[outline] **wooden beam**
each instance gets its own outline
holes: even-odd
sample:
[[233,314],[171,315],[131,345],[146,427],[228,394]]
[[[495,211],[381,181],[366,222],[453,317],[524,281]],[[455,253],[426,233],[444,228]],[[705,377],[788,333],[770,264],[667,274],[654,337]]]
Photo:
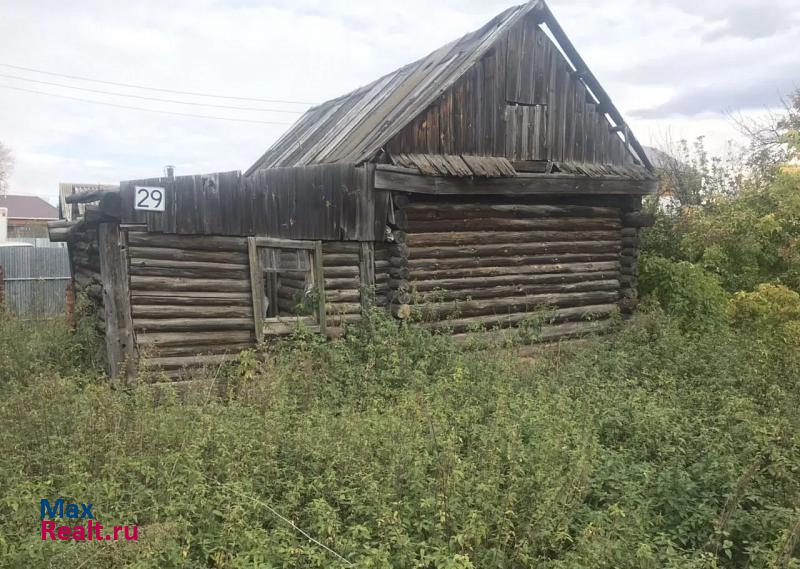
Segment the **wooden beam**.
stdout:
[[658,185],[657,180],[636,180],[619,177],[593,178],[560,174],[521,174],[512,178],[493,178],[489,179],[433,177],[409,172],[401,172],[394,168],[386,168],[382,165],[377,166],[375,176],[375,188],[379,190],[390,190],[414,193],[442,195],[508,195],[517,196],[541,194],[568,195],[606,195],[610,194],[629,195],[642,195],[655,193]]
[[109,374],[112,380],[121,379],[127,384],[134,379],[136,372],[136,348],[134,339],[130,300],[127,252],[124,236],[120,231],[118,223],[101,223],[98,228],[99,253],[106,329],[106,342]]
[[257,242],[255,237],[248,237],[248,251],[250,270],[251,291],[254,321],[255,337],[257,343],[262,341],[264,336],[263,322],[264,316],[263,302],[264,288],[263,274],[259,263]]
[[76,193],[69,195],[64,198],[65,203],[69,204],[84,203],[89,203],[99,201],[104,196],[111,193],[119,194],[118,190],[97,189],[89,191]]
[[361,252],[359,258],[359,273],[361,281],[360,293],[362,308],[366,309],[371,299],[370,297],[374,295],[375,281],[374,243],[370,242],[361,242]]
[[314,250],[312,270],[313,270],[312,279],[316,286],[318,295],[318,323],[321,333],[325,335],[326,327],[326,305],[325,280],[323,266],[323,253],[321,240],[314,242]]

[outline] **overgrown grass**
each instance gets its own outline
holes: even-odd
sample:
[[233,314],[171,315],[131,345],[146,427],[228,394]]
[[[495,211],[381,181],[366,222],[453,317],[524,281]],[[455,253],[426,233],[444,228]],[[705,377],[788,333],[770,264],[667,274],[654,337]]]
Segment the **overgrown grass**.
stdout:
[[[655,308],[566,361],[550,355],[532,362],[489,351],[461,352],[449,339],[375,315],[340,342],[325,344],[311,336],[300,337],[264,358],[247,353],[219,374],[230,382],[229,396],[218,399],[199,389],[187,403],[163,396],[157,406],[150,390],[114,391],[104,381],[88,381],[80,362],[70,357],[61,328],[33,329],[4,323],[0,343],[35,353],[29,364],[4,354],[0,392],[0,496],[0,565],[12,567],[277,567],[520,568],[778,567],[799,567],[798,554],[786,553],[792,531],[800,532],[800,393],[797,388],[800,351],[725,325],[695,333]],[[39,540],[38,501],[44,497],[93,502],[100,523],[140,524],[139,543],[52,543]],[[345,562],[309,540],[276,515],[276,511],[349,561]]]

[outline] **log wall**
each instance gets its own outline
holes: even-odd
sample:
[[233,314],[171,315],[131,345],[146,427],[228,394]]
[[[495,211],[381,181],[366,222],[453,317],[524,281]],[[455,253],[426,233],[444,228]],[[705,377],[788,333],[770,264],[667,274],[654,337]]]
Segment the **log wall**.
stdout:
[[471,198],[396,195],[394,226],[403,233],[404,243],[389,245],[392,312],[400,318],[410,315],[417,303],[426,326],[450,330],[457,334],[481,327],[513,327],[530,318],[533,313],[546,307],[550,316],[541,336],[550,340],[596,330],[599,322],[611,315],[620,305],[624,292],[630,292],[630,285],[623,286],[622,281],[635,254],[635,244],[625,238],[623,220],[630,205],[627,198],[572,198],[569,204],[557,199]]
[[[146,368],[177,370],[185,366],[217,364],[230,355],[253,346],[255,341],[252,296],[246,238],[219,236],[186,236],[152,233],[132,229],[128,231],[131,308],[141,364]],[[364,244],[357,242],[323,242],[323,268],[328,334],[339,335],[344,326],[360,319],[362,303],[362,251]],[[283,315],[294,311],[297,293],[303,293],[302,281],[281,272],[281,286],[277,291],[277,301]],[[279,323],[267,323],[264,328],[265,336],[289,335],[298,327],[294,317],[288,316]],[[379,286],[385,295],[389,277],[378,276]],[[314,329],[314,317],[300,319]],[[385,259],[378,261],[378,267],[386,264]]]
[[170,235],[131,230],[128,233],[131,309],[141,365],[173,371],[188,365],[220,363],[229,354],[235,354],[254,345],[254,329],[246,239],[235,237]]
[[103,298],[98,242],[97,225],[85,226],[74,233],[68,244],[68,249],[73,279],[72,281],[75,297],[78,302],[79,312],[75,314],[75,318],[86,318],[91,321],[101,334],[105,333]]

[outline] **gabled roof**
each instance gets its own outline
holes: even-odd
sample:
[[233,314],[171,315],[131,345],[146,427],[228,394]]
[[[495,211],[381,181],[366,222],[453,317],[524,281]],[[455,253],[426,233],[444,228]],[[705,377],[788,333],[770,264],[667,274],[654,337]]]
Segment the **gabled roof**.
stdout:
[[624,132],[639,161],[649,168],[649,162],[634,136],[628,131],[615,107],[575,50],[543,0],[533,0],[526,4],[507,9],[482,27],[442,47],[416,62],[407,65],[365,86],[308,110],[244,175],[249,175],[256,170],[265,168],[303,166],[311,164],[344,162],[359,163],[372,159],[388,141],[432,104],[493,47],[515,24],[528,15],[537,12],[569,59],[577,75],[598,101],[598,106],[611,117],[613,127]]
[[4,207],[8,209],[8,219],[46,219],[48,220],[58,219],[58,210],[54,207],[39,197],[27,195],[10,195],[6,196],[0,196],[0,207]]

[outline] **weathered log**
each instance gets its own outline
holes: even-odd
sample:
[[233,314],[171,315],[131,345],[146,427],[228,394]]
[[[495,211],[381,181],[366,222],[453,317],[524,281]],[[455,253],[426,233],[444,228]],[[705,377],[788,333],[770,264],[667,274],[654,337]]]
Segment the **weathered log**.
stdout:
[[252,306],[208,306],[198,305],[194,306],[180,305],[145,305],[135,304],[131,307],[134,318],[146,319],[144,318],[165,319],[190,318],[252,318]]
[[333,253],[329,254],[323,253],[322,263],[324,267],[347,266],[358,266],[359,261],[359,257],[357,254],[349,253]]
[[641,211],[625,212],[622,218],[624,227],[642,228],[640,227],[649,227],[653,225],[655,221],[655,216]]
[[454,268],[483,267],[515,266],[537,264],[547,264],[614,261],[619,258],[616,253],[601,253],[599,254],[565,254],[532,256],[528,257],[520,256],[485,257],[438,259],[412,259],[408,261],[409,268],[414,271]]
[[130,260],[130,267],[139,267],[164,268],[184,270],[198,270],[202,269],[224,273],[230,272],[239,273],[248,271],[250,267],[245,263],[230,263],[180,260],[154,259],[137,257]]
[[398,279],[408,279],[410,275],[409,267],[395,267],[393,266],[388,268],[386,272],[391,278]]
[[430,220],[499,217],[505,217],[518,219],[523,218],[583,217],[592,218],[605,218],[620,219],[620,210],[615,208],[583,206],[578,205],[570,206],[511,204],[466,203],[462,204],[429,202],[411,204],[403,209],[408,213],[409,221],[420,220]]
[[192,250],[173,248],[151,247],[129,247],[129,255],[131,259],[158,259],[174,261],[184,261],[237,264],[247,266],[248,262],[248,257],[245,253],[229,251],[214,251]]
[[618,230],[621,226],[619,219],[601,218],[596,219],[588,218],[546,218],[534,219],[478,218],[472,219],[464,218],[432,221],[409,221],[407,230],[411,233],[452,231],[464,231],[468,229],[472,231],[488,231],[553,230],[576,230]]
[[462,269],[449,269],[425,271],[415,271],[411,273],[412,280],[453,279],[463,277],[476,277],[481,276],[485,277],[509,275],[514,274],[518,275],[601,271],[615,272],[620,271],[619,261],[610,261],[608,262],[585,263],[544,264],[506,267],[478,267]]
[[585,292],[592,291],[615,291],[621,288],[618,280],[595,280],[572,283],[532,284],[524,285],[502,286],[475,288],[470,289],[438,290],[426,293],[420,293],[422,301],[445,301],[490,298],[507,298],[547,293]]
[[166,333],[147,333],[141,332],[137,334],[137,343],[141,346],[186,346],[227,345],[254,342],[253,330],[244,331],[228,330],[226,331],[194,332]]
[[390,244],[387,248],[389,254],[389,258],[396,257],[406,257],[410,254],[410,249],[408,245],[404,244]]
[[452,232],[408,233],[407,244],[413,249],[419,247],[459,245],[476,245],[498,243],[531,243],[569,241],[575,242],[586,241],[617,241],[620,237],[619,231],[561,231],[554,230],[550,231],[530,231],[522,232],[500,231],[472,231]]
[[190,367],[217,366],[234,358],[236,354],[217,354],[213,355],[194,355],[165,357],[141,358],[140,363],[143,367],[151,369],[178,369]]
[[434,303],[429,303],[422,306],[423,312],[440,317],[453,314],[464,315],[474,315],[532,311],[542,307],[553,306],[565,307],[592,304],[601,304],[617,302],[620,294],[616,291],[590,291],[588,292],[579,292],[539,294],[522,297],[500,298]]
[[85,225],[85,219],[79,219],[68,223],[70,223],[70,225],[63,227],[52,227],[51,224],[57,222],[50,222],[48,225],[48,233],[50,241],[55,242],[61,242],[70,241],[76,238],[80,231],[81,232]]
[[329,322],[331,322],[333,326],[340,326],[344,324],[349,324],[357,322],[363,317],[360,313],[340,314],[332,314],[327,317]]
[[137,264],[131,264],[129,273],[134,276],[166,277],[208,279],[225,278],[232,278],[245,279],[249,278],[249,271],[245,270],[235,270],[222,271],[213,269],[195,268],[163,267]]
[[242,351],[252,348],[253,344],[249,342],[245,343],[233,344],[198,345],[180,346],[167,346],[149,347],[142,356],[150,358],[179,356],[188,355],[200,355],[225,354],[237,355]]
[[356,289],[348,290],[344,289],[342,290],[336,290],[326,291],[326,301],[330,303],[349,302],[358,302],[361,297],[360,291]]
[[171,291],[193,291],[246,292],[250,290],[250,281],[243,279],[209,279],[142,276],[131,276],[130,281],[132,290]]
[[412,290],[412,286],[409,281],[402,279],[397,280],[389,280],[388,283],[389,287],[392,289],[403,292],[407,292]]
[[399,230],[393,230],[391,233],[391,242],[399,244],[405,244],[407,240],[407,235],[405,231]]
[[638,275],[638,265],[634,263],[630,266],[622,266],[620,269],[620,273],[624,275],[631,275],[635,276]]
[[[597,280],[621,280],[620,273],[615,269],[614,271],[596,271],[565,273],[533,274],[524,275],[520,274],[511,275],[467,277],[447,279],[430,279],[409,281],[410,286],[420,292],[430,291],[436,289],[465,289],[495,286],[510,286],[530,284],[569,283]],[[390,281],[391,286],[399,281]]]
[[[536,339],[537,342],[546,342],[564,338],[571,338],[584,336],[599,333],[609,328],[613,324],[611,320],[607,319],[603,320],[580,322],[569,322],[561,324],[557,324],[543,327]],[[498,343],[505,343],[509,338],[510,332],[500,330],[491,332],[456,334],[451,337],[459,344],[474,340]]]
[[408,265],[409,261],[408,257],[402,256],[404,257],[390,257],[389,261],[388,266],[399,267],[404,267]]
[[328,253],[334,254],[335,253],[360,253],[360,243],[355,241],[326,241],[322,243],[323,257]]
[[620,251],[620,255],[623,257],[631,257],[635,258],[638,257],[638,250],[634,248],[630,247],[628,248],[624,248]]
[[630,227],[623,227],[621,230],[621,235],[624,237],[638,237],[640,231],[636,228]]
[[326,294],[328,290],[355,289],[360,288],[360,279],[356,278],[325,278],[325,283]]
[[133,323],[135,329],[156,332],[218,330],[248,330],[254,327],[253,318],[172,318],[168,319],[134,318]]
[[319,332],[320,328],[313,316],[286,316],[275,319],[269,319],[264,321],[264,336],[279,336],[292,334],[302,328],[315,332]]
[[461,246],[433,247],[415,247],[411,253],[411,259],[424,259],[487,256],[537,255],[563,253],[576,253],[580,254],[595,253],[619,253],[622,244],[618,241],[582,241],[580,242],[553,242],[531,243],[513,243]]
[[384,243],[374,243],[374,250],[373,254],[376,261],[384,260],[384,261],[389,259],[388,245]]
[[118,194],[118,190],[102,189],[94,189],[96,190],[83,191],[65,196],[64,200],[66,204],[89,203],[99,201],[105,195],[112,191]]
[[325,278],[359,277],[359,269],[358,265],[354,266],[347,266],[325,267],[324,271]]
[[135,247],[155,247],[210,251],[229,251],[243,253],[247,253],[247,242],[245,238],[195,235],[177,235],[128,231],[128,245]]
[[360,302],[350,303],[338,302],[336,303],[326,303],[326,311],[329,316],[332,317],[338,314],[360,314],[362,310],[362,306]]
[[134,290],[131,294],[131,300],[134,305],[171,305],[194,306],[211,306],[252,307],[252,301],[249,293],[227,292],[194,292],[190,291],[180,292],[148,291],[140,291]]
[[545,319],[548,324],[571,321],[595,320],[607,317],[618,309],[618,304],[608,304],[592,305],[554,309],[540,313],[530,312],[521,312],[497,315],[485,315],[421,323],[425,327],[431,329],[446,329],[454,333],[459,333],[480,328],[511,328],[517,326],[522,322],[540,317]]
[[640,244],[638,238],[634,237],[623,237],[621,241],[623,248],[629,248],[638,249]]

